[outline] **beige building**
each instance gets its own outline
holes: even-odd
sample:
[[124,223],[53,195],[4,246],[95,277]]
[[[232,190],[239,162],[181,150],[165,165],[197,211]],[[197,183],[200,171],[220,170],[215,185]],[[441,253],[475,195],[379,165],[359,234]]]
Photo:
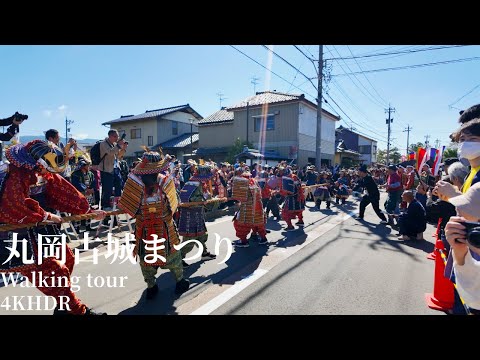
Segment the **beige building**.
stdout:
[[142,145],[153,149],[166,145],[164,152],[175,155],[182,160],[181,156],[185,153],[197,149],[198,139],[198,122],[204,118],[199,114],[188,104],[178,106],[153,110],[148,110],[144,113],[137,115],[127,115],[104,123],[101,125],[109,125],[111,129],[115,129],[119,131],[120,135],[126,133],[126,140],[129,144],[125,157],[126,160],[136,160],[143,152]]
[[[301,166],[311,163],[315,163],[316,126],[317,106],[302,95],[287,94],[274,91],[256,92],[258,93],[230,107],[224,108],[199,122],[199,149],[197,153],[206,157],[211,153],[212,160],[221,161],[237,138],[243,141],[248,141],[265,156],[265,159],[282,160],[295,160]],[[322,109],[321,159],[323,164],[333,164],[335,151],[335,124],[340,118]]]

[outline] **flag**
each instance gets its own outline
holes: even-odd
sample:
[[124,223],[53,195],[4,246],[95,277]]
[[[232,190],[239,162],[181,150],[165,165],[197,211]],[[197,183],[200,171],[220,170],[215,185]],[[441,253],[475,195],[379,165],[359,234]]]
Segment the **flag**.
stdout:
[[417,154],[416,169],[417,171],[421,171],[421,169],[426,162],[428,153],[426,149],[424,148],[419,147],[417,150]]
[[429,156],[427,160],[428,162],[428,160],[432,160],[432,162],[436,162],[435,161],[437,154],[437,149],[435,148],[431,148],[430,147]]
[[408,160],[414,160],[415,158],[415,152],[410,152],[408,158]]
[[444,146],[440,148],[442,149],[437,150],[437,155],[434,163],[433,170],[434,168],[433,175],[436,176],[437,176],[441,162],[442,162],[443,154],[446,146]]

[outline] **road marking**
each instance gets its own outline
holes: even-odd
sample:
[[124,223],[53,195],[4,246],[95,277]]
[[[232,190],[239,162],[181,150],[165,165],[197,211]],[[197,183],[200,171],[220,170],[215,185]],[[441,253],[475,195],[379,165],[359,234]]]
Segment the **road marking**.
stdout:
[[252,274],[237,282],[221,294],[213,299],[190,314],[191,315],[208,315],[219,307],[238,294],[254,282],[266,274],[269,271],[262,269],[256,269]]
[[[306,240],[301,244],[287,248],[279,248],[272,251],[265,257],[263,257],[257,269],[251,274],[227,288],[224,284],[215,284],[208,288],[199,295],[191,300],[177,307],[176,314],[206,315],[210,314],[266,274],[272,269],[297,252],[309,244],[351,217],[356,216],[356,212],[352,211],[342,216],[340,214],[331,219],[333,222],[326,222],[319,225],[313,230],[308,232]],[[195,308],[198,304],[202,305],[192,312],[192,308]],[[286,240],[284,238],[277,241]]]

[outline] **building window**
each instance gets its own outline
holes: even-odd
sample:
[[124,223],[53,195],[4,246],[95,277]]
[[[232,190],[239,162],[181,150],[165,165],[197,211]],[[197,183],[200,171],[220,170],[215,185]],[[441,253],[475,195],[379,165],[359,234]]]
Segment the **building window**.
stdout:
[[146,146],[153,146],[153,136],[148,136],[148,145]]
[[130,138],[133,139],[140,139],[141,137],[141,129],[132,129],[130,130],[131,134]]
[[[267,115],[266,120],[266,124],[265,129],[268,130],[266,131],[275,130],[275,115]],[[257,132],[261,131],[262,127],[262,122],[265,118],[264,116],[260,116],[258,117],[254,117],[254,131]]]
[[174,121],[172,121],[172,135],[178,135],[178,122]]
[[363,145],[359,146],[359,153],[362,154],[371,154],[371,145]]

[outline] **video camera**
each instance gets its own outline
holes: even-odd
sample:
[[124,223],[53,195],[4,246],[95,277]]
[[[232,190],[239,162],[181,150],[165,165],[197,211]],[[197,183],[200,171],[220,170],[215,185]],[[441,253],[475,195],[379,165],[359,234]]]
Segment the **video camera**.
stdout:
[[480,249],[480,223],[478,222],[471,222],[467,221],[462,223],[466,228],[467,234],[466,238],[469,245],[473,247],[478,248]]

